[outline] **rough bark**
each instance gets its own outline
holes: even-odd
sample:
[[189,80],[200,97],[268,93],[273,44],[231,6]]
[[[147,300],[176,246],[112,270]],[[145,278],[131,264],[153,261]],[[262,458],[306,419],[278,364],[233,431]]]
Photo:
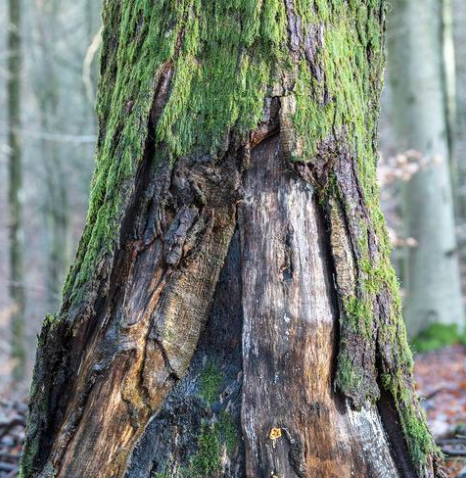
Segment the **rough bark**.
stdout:
[[285,476],[440,477],[436,450],[415,395],[412,379],[412,361],[406,341],[395,277],[391,268],[389,244],[379,206],[375,172],[378,105],[383,65],[384,4],[372,1],[309,1],[165,2],[129,1],[105,3],[104,11],[104,43],[98,105],[100,128],[96,168],[87,223],[74,266],[66,282],[61,313],[47,318],[41,334],[31,394],[27,441],[22,461],[22,477],[208,477]]
[[8,35],[8,66],[7,89],[8,113],[8,148],[9,152],[8,171],[9,176],[8,189],[9,216],[10,220],[9,229],[9,248],[10,284],[9,288],[13,309],[11,316],[11,354],[13,362],[12,376],[14,380],[24,379],[25,373],[26,354],[24,339],[25,317],[25,304],[22,215],[22,158],[20,132],[21,122],[21,2],[17,0],[9,0]]
[[450,98],[447,94],[444,55],[444,45],[442,41],[442,8],[448,8],[436,0],[427,2],[397,0],[394,4],[392,22],[393,30],[389,43],[390,79],[393,92],[393,119],[397,136],[397,145],[400,151],[412,149],[420,152],[427,165],[406,184],[403,194],[404,237],[414,237],[418,242],[418,247],[406,249],[405,286],[406,291],[405,314],[409,333],[415,335],[431,323],[457,324],[461,331],[464,327],[464,315],[455,231],[453,199],[449,162],[451,153],[449,145],[448,115]]

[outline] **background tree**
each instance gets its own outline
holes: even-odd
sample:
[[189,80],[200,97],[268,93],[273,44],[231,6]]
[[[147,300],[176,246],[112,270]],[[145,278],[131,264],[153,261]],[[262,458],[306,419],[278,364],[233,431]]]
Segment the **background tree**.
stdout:
[[[70,238],[68,184],[68,179],[65,170],[63,152],[59,142],[42,138],[41,142],[43,161],[45,169],[45,184],[48,192],[44,207],[44,216],[48,236],[46,241],[47,249],[47,268],[46,281],[48,310],[54,312],[58,309],[62,284],[70,261]],[[60,90],[60,84],[55,57],[58,39],[57,34],[59,2],[55,1],[39,2],[35,7],[38,36],[39,55],[36,63],[39,68],[35,75],[36,83],[35,95],[38,101],[41,129],[45,132],[58,132],[61,118],[59,104],[61,99]]]
[[[95,136],[95,114],[83,82],[83,64],[91,41],[89,35],[95,36],[100,28],[100,2],[84,0],[46,0],[39,2],[20,2],[22,53],[22,79],[20,92],[22,125],[15,130],[22,149],[23,188],[16,192],[21,198],[23,221],[22,229],[25,268],[21,287],[28,297],[24,317],[25,322],[24,337],[27,351],[26,380],[30,379],[37,334],[40,330],[44,314],[58,309],[64,273],[68,267],[83,227],[89,192],[89,184],[92,171]],[[11,369],[10,315],[14,308],[9,294],[10,280],[9,228],[10,218],[8,203],[9,165],[7,88],[9,52],[6,40],[9,32],[9,2],[0,5],[0,22],[4,39],[0,53],[0,102],[6,106],[0,110],[0,190],[5,192],[0,197],[0,393],[10,389]],[[95,93],[99,51],[95,51],[90,66],[90,83]],[[66,234],[60,234],[62,228],[52,226],[64,222]],[[21,381],[11,385],[15,391],[21,390]]]
[[456,84],[456,124],[454,140],[455,154],[457,166],[458,182],[458,187],[457,206],[461,222],[461,241],[464,246],[465,237],[464,234],[465,229],[464,225],[466,221],[466,63],[464,54],[466,43],[466,32],[464,26],[466,22],[466,5],[462,2],[458,0],[453,0],[453,27],[455,48]]
[[436,0],[426,2],[398,0],[393,3],[393,14],[391,20],[394,29],[389,42],[390,79],[392,91],[393,121],[399,151],[415,150],[421,153],[425,166],[404,186],[403,207],[404,235],[417,240],[417,246],[407,249],[403,280],[406,292],[405,315],[409,332],[414,335],[431,323],[457,324],[461,331],[464,327],[464,317],[455,230],[453,200],[449,165],[450,155],[448,121],[448,100],[442,38],[442,8]]
[[[47,317],[42,330],[30,398],[30,416],[22,468],[22,477],[223,476],[438,477],[437,453],[413,389],[411,356],[406,341],[396,278],[390,265],[390,248],[376,188],[377,122],[383,62],[383,1],[311,1],[159,2],[129,0],[105,3],[102,64],[97,111],[100,125],[96,166],[87,221],[74,264],[65,284],[63,305],[57,315]],[[155,413],[150,431],[128,467],[132,451]]]
[[17,0],[9,0],[8,35],[8,73],[7,80],[8,114],[8,139],[9,169],[8,199],[10,212],[9,221],[9,237],[10,295],[12,303],[11,324],[11,354],[13,362],[13,368],[12,375],[15,380],[21,380],[25,374],[26,356],[24,339],[25,305],[23,250],[22,197],[23,180],[22,167],[22,157],[20,133],[21,123],[21,69],[22,59],[21,36],[21,2]]

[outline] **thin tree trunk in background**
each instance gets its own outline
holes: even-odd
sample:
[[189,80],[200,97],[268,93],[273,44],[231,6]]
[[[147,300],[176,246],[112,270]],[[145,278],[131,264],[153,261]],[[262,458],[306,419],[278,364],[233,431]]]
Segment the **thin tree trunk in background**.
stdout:
[[87,28],[87,34],[88,50],[85,57],[83,67],[83,82],[84,94],[92,105],[92,109],[88,109],[90,114],[87,120],[91,122],[94,130],[98,130],[94,108],[96,86],[98,82],[98,61],[101,44],[101,24],[98,12],[101,10],[100,1],[88,0],[85,3],[85,13]]
[[[47,303],[48,312],[56,312],[60,304],[62,286],[70,260],[70,243],[68,193],[66,187],[67,180],[63,170],[62,160],[59,149],[53,141],[43,140],[42,147],[47,175],[46,185],[48,192],[45,207],[45,222],[47,226],[47,267],[46,271]],[[45,131],[50,131],[46,128],[49,122],[45,119],[42,123]]]
[[[456,116],[456,70],[455,51],[452,0],[442,0],[442,37],[443,77],[445,97],[445,104],[447,127],[447,137],[450,156],[450,166],[453,194],[455,198],[457,193],[458,168],[457,159],[455,155]],[[454,201],[454,208],[457,206]]]
[[95,31],[95,26],[96,22],[94,21],[95,15],[94,16],[95,6],[94,8],[95,2],[92,0],[86,0],[85,4],[85,12],[87,28],[87,39],[90,43],[91,42],[96,32]]
[[432,323],[457,324],[462,331],[464,325],[464,315],[455,231],[454,212],[449,164],[450,153],[448,140],[447,101],[446,95],[442,35],[442,4],[436,0],[418,1],[396,0],[393,4],[393,13],[391,18],[392,32],[389,39],[390,80],[393,91],[393,119],[397,135],[399,152],[411,149],[418,150],[429,163],[407,183],[404,189],[403,208],[404,230],[405,237],[412,237],[418,241],[418,246],[407,250],[407,262],[405,270],[405,287],[406,291],[405,316],[409,334],[414,335]]
[[360,478],[425,478],[442,477],[437,452],[416,397],[396,278],[390,264],[390,246],[379,204],[376,174],[378,109],[384,61],[384,2],[371,0],[265,1],[210,2],[127,0],[105,3],[102,63],[97,107],[100,128],[96,164],[87,222],[73,267],[66,281],[60,313],[47,317],[41,332],[29,404],[30,410],[21,474],[25,478],[219,477]]
[[[47,190],[44,212],[47,233],[46,238],[47,260],[46,276],[47,296],[47,307],[49,312],[56,312],[60,306],[61,289],[70,260],[69,204],[67,189],[68,180],[64,172],[64,167],[63,163],[66,159],[62,157],[59,145],[55,140],[42,139],[42,154],[45,172],[45,183]],[[57,40],[55,32],[56,17],[59,5],[56,1],[49,0],[36,5],[36,17],[39,30],[40,58],[38,75],[42,80],[37,92],[42,130],[46,132],[57,133],[59,124],[58,111],[59,93],[59,83],[53,56],[53,49]]]
[[23,260],[22,189],[23,185],[22,176],[22,158],[20,132],[21,122],[21,2],[17,0],[9,0],[8,47],[8,71],[7,86],[8,108],[8,136],[9,158],[9,186],[8,197],[10,212],[9,240],[10,256],[10,295],[13,306],[13,310],[11,318],[11,354],[13,362],[12,376],[14,380],[21,380],[25,375],[26,353],[24,339],[25,317],[25,298]]
[[466,28],[464,27],[466,23],[466,4],[461,0],[453,0],[453,26],[456,60],[455,64],[456,68],[456,122],[454,148],[458,170],[457,189],[458,201],[457,201],[462,233],[462,250],[466,242],[466,137]]

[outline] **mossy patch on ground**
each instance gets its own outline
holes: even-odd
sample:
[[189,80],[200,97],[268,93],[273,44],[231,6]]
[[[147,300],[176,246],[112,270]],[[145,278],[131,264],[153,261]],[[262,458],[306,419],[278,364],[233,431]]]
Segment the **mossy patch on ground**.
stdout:
[[411,342],[412,350],[416,353],[422,353],[437,350],[451,345],[460,344],[466,344],[466,334],[462,334],[460,333],[456,324],[452,324],[432,323],[424,330],[419,333]]

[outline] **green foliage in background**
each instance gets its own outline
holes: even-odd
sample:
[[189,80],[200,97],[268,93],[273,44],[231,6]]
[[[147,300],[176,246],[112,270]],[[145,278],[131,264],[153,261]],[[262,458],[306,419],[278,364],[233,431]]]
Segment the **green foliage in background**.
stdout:
[[444,347],[456,344],[466,344],[466,333],[460,333],[456,324],[450,324],[434,323],[424,330],[416,337],[412,340],[411,345],[413,352],[418,353],[424,353],[440,349]]

